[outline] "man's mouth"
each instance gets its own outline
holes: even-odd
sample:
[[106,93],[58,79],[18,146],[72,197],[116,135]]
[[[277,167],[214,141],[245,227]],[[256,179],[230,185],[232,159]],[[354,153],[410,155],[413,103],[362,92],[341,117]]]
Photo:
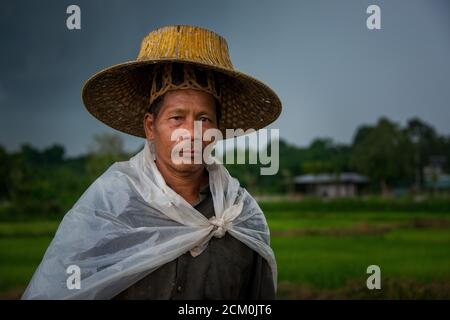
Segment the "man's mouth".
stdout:
[[186,150],[182,150],[181,153],[181,154],[185,155],[183,154],[189,155],[202,154],[202,151],[201,150],[197,150],[191,149],[190,151]]

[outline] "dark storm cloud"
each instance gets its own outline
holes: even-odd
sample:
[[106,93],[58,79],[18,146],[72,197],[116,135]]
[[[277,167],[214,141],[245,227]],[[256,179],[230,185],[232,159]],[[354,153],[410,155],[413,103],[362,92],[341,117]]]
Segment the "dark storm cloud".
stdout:
[[[168,24],[193,24],[212,29],[227,38],[234,66],[259,78],[274,88],[283,100],[284,108],[281,117],[272,127],[281,128],[280,135],[290,141],[304,146],[317,136],[332,136],[336,141],[349,142],[356,127],[361,123],[374,122],[383,114],[401,123],[413,116],[419,116],[444,133],[449,133],[450,113],[449,103],[450,95],[450,6],[448,1],[255,1],[2,1],[0,13],[1,48],[0,53],[0,144],[12,150],[27,141],[41,148],[56,142],[64,144],[71,155],[84,152],[94,133],[115,131],[106,127],[87,113],[81,102],[81,89],[85,80],[101,69],[136,57],[141,40],[151,29]],[[365,27],[366,9],[369,4],[379,4],[382,10],[382,30],[370,31]],[[70,31],[66,28],[66,7],[71,4],[80,5],[82,14],[82,30]],[[144,140],[123,134],[128,149],[135,149]]]

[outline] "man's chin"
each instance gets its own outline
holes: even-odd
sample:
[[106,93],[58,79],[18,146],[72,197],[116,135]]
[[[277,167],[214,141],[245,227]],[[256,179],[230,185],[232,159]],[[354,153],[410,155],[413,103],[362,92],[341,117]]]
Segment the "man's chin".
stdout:
[[173,164],[173,165],[177,171],[182,172],[195,172],[205,167],[205,165],[203,162],[199,163],[194,163],[193,159],[192,158],[191,163],[189,163]]

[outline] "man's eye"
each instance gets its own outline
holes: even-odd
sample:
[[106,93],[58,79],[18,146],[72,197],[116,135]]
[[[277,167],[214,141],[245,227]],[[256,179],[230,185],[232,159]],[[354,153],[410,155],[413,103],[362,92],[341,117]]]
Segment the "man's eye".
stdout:
[[207,117],[200,117],[200,120],[203,121],[209,121],[211,120]]
[[177,121],[182,119],[182,117],[180,116],[174,116],[170,118],[173,119]]

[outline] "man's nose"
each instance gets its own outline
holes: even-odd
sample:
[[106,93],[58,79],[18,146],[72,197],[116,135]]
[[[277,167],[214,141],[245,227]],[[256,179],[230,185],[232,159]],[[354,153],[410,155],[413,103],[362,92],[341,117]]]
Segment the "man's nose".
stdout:
[[190,139],[193,143],[194,140],[202,140],[202,123],[201,121],[197,121],[194,119],[187,119],[185,123],[185,124],[184,128],[188,131],[190,135]]

